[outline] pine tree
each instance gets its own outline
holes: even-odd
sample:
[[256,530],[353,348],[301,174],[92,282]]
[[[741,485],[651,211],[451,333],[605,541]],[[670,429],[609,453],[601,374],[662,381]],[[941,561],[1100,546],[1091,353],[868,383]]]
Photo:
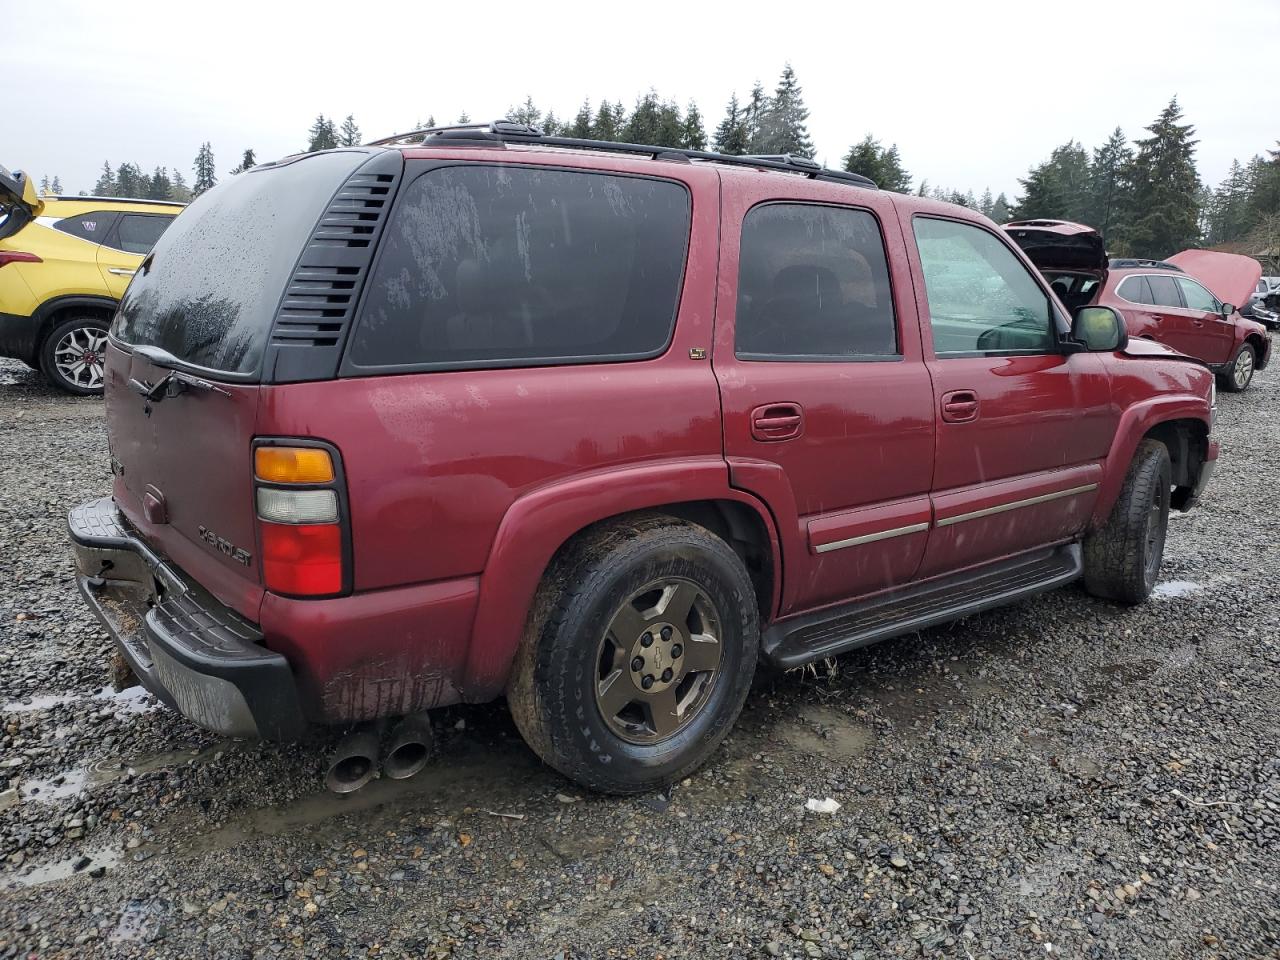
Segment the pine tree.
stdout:
[[911,177],[902,167],[898,150],[896,144],[886,150],[869,133],[863,140],[851,147],[844,159],[844,170],[871,178],[882,189],[905,193],[911,192]]
[[621,118],[622,114],[621,104],[612,105],[602,100],[591,126],[591,138],[604,141],[619,141],[622,124]]
[[471,123],[471,119],[469,113],[465,110],[460,113],[457,123],[459,125],[467,125]]
[[51,189],[50,180],[47,174],[41,178],[39,193],[42,195],[48,195]]
[[758,147],[761,137],[761,126],[770,108],[770,102],[761,83],[757,80],[752,88],[749,99],[744,109],[743,121],[747,136],[746,153],[758,153],[762,151]]
[[[306,152],[315,152],[335,148],[338,144],[337,133],[333,122],[322,114],[318,114],[308,133],[309,141]],[[197,195],[201,192],[197,188]]]
[[656,145],[674,147],[682,147],[685,133],[684,124],[680,109],[674,101],[669,100],[661,103],[658,113],[658,120],[655,139],[648,142]]
[[149,189],[146,196],[150,199],[167,201],[172,199],[172,192],[171,183],[166,169],[162,167],[156,167],[154,172],[150,179]]
[[191,190],[187,185],[184,178],[179,170],[175,168],[172,173],[171,178],[171,193],[173,201],[183,203],[189,202],[192,197]]
[[63,189],[59,178],[56,174],[52,179],[51,186],[52,193],[57,196],[62,195]]
[[561,136],[561,121],[555,116],[554,109],[547,112],[540,125],[543,134],[547,136]]
[[123,163],[117,168],[116,177],[117,189],[116,196],[128,198],[138,198],[145,195],[145,189],[143,188],[141,171],[136,165],[129,163]]
[[523,105],[510,107],[506,118],[517,123],[538,126],[542,116],[541,112],[534,103],[531,96],[527,96]]
[[[1280,141],[1277,141],[1277,150],[1267,150],[1269,160],[1258,156],[1249,164],[1249,200],[1247,206],[1247,218],[1250,226],[1257,227],[1265,224],[1270,225],[1280,214]],[[1269,240],[1264,243],[1269,247],[1273,245]]]
[[1248,220],[1248,207],[1251,193],[1247,170],[1237,160],[1233,160],[1227,176],[1216,191],[1208,195],[1204,226],[1205,239],[1210,245],[1236,240],[1243,236],[1250,224]]
[[361,141],[361,133],[354,120],[353,115],[349,114],[342,122],[338,138],[339,144],[347,147],[359,145]]
[[726,114],[714,133],[712,144],[715,151],[726,155],[744,155],[749,147],[750,134],[746,120],[746,112],[740,105],[735,92],[731,97],[726,109]]
[[1105,244],[1115,222],[1117,211],[1125,205],[1127,200],[1126,192],[1128,186],[1124,178],[1133,158],[1133,154],[1120,127],[1116,127],[1105,143],[1094,150],[1089,168],[1089,179],[1087,211],[1083,221],[1097,229]]
[[620,131],[621,141],[642,144],[656,144],[659,134],[662,106],[655,90],[651,90],[637,99],[636,107]]
[[1126,227],[1122,235],[1128,251],[1132,256],[1162,258],[1193,245],[1198,241],[1198,194],[1200,183],[1194,160],[1195,145],[1193,124],[1179,124],[1183,115],[1175,96],[1148,129],[1152,136],[1136,141],[1137,151],[1127,174],[1133,186],[1125,214]]
[[984,191],[980,200],[978,209],[984,216],[991,217],[994,206],[994,202],[989,186]]
[[198,197],[213,187],[217,182],[213,152],[210,143],[206,141],[201,147],[194,162],[194,172],[195,178],[192,187],[192,197]]
[[1012,219],[1011,208],[1005,193],[1001,192],[995,199],[990,217],[995,223],[1002,224],[1007,222]]
[[808,110],[804,107],[802,91],[791,65],[786,63],[774,94],[760,120],[756,141],[752,146],[751,153],[780,154],[790,154],[811,158],[815,150],[807,129]]
[[566,128],[564,132],[565,136],[581,139],[588,139],[592,137],[592,114],[590,100],[585,98],[573,120]]
[[707,138],[701,114],[695,101],[690,100],[687,107],[684,120],[681,146],[688,149],[701,151],[706,149],[707,143]]
[[1089,201],[1089,163],[1088,156],[1081,145],[1074,140],[1054,149],[1049,160],[1032,168],[1026,178],[1019,181],[1025,190],[1017,202],[1015,219],[1059,219],[1077,221],[1087,218]]
[[116,180],[115,175],[110,166],[109,161],[104,161],[102,171],[95,185],[93,193],[97,196],[107,197],[116,195]]
[[254,149],[250,148],[245,150],[243,154],[241,163],[230,171],[230,175],[236,175],[256,166],[256,158]]

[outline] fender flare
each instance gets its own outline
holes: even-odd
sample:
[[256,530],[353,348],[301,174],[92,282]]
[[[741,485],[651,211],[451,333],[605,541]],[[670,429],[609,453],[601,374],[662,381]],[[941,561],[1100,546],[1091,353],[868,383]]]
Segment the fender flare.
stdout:
[[114,314],[120,302],[112,298],[98,295],[69,294],[55,297],[42,303],[33,314],[37,320],[34,341],[31,347],[32,358],[37,359],[46,337],[54,325],[54,316],[66,308],[89,307],[105,310]]
[[1141,439],[1153,428],[1161,423],[1178,420],[1195,420],[1204,424],[1207,433],[1210,426],[1207,405],[1204,399],[1188,394],[1175,394],[1155,397],[1131,404],[1123,411],[1104,465],[1104,471],[1094,508],[1091,527],[1096,528],[1106,521],[1120,493],[1128,469]]
[[469,702],[489,700],[504,691],[510,669],[525,630],[527,618],[545,570],[562,545],[587,526],[620,514],[685,502],[716,500],[737,501],[754,510],[766,527],[775,564],[780,562],[778,535],[769,510],[761,501],[730,486],[728,467],[722,456],[708,456],[594,471],[534,489],[510,505],[497,529],[482,576],[462,687]]

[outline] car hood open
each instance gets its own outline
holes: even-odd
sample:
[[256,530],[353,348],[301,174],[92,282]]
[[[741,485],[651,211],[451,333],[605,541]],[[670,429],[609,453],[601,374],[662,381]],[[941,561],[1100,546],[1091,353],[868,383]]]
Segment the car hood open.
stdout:
[[1026,220],[1007,223],[1003,228],[1024,251],[1035,266],[1041,270],[1084,270],[1101,272],[1107,270],[1107,259],[1102,238],[1092,227],[1074,222],[1055,220]]
[[1183,251],[1168,258],[1167,262],[1172,263],[1208,288],[1222,302],[1238,308],[1247,304],[1262,275],[1262,268],[1259,262],[1246,256],[1199,249]]

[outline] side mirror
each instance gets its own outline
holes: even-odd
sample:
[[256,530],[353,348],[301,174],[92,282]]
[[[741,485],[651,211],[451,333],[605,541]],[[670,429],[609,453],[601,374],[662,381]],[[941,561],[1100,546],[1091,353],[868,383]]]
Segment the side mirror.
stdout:
[[1077,309],[1074,313],[1072,327],[1072,339],[1083,345],[1090,352],[1109,352],[1123,349],[1128,340],[1127,330],[1123,318],[1113,308],[1101,306],[1085,306]]
[[1229,318],[1236,312],[1237,308],[1235,305],[1225,303],[1221,305],[1220,312],[1221,316],[1225,319]]

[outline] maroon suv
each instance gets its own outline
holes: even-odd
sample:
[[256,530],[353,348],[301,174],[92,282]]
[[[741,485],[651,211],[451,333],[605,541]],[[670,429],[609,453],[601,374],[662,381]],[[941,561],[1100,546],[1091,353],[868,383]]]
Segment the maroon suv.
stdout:
[[1107,259],[1101,237],[1091,226],[1059,220],[1028,220],[1009,223],[1004,227],[1044,274],[1063,303],[1070,308],[1086,305],[1109,305],[1124,317],[1129,335],[1162,342],[1181,354],[1201,360],[1215,372],[1224,388],[1235,393],[1246,389],[1255,373],[1270,362],[1271,340],[1264,325],[1240,315],[1238,308],[1248,303],[1263,271],[1259,262],[1249,257],[1206,250],[1185,250],[1162,261],[1143,259]]
[[[554,768],[600,791],[636,792],[684,776],[707,758],[742,708],[758,659],[789,668],[1079,580],[1096,596],[1141,602],[1157,580],[1169,511],[1194,505],[1215,463],[1212,373],[1157,344],[1127,338],[1120,317],[1104,306],[1069,312],[1016,245],[991,221],[960,207],[876,190],[870,181],[792,158],[749,158],[545,137],[529,128],[497,123],[296,157],[250,169],[203,195],[176,220],[138,271],[111,327],[105,379],[114,491],[70,512],[82,591],[145,686],[196,723],[227,735],[294,738],[316,723],[353,728],[357,739],[335,774],[349,786],[366,777],[380,750],[366,723],[504,695],[527,742]],[[405,773],[404,743],[424,754],[421,719],[397,728],[383,751],[389,773]]]

